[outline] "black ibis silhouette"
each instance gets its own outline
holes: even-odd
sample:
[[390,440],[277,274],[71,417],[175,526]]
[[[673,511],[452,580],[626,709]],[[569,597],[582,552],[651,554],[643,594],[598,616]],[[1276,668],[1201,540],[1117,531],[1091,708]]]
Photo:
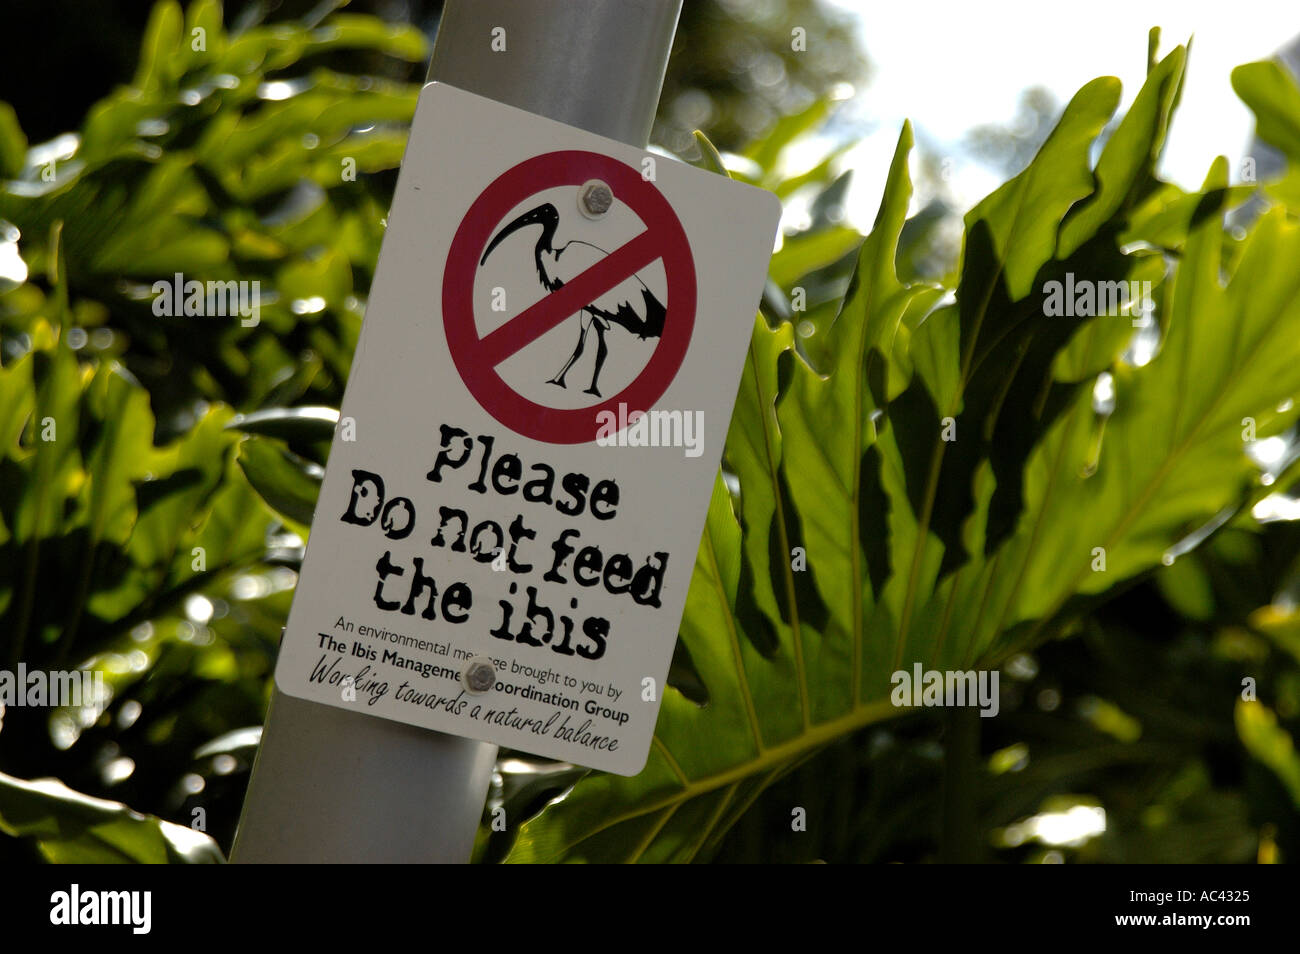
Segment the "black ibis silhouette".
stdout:
[[[641,339],[661,337],[667,310],[638,276],[633,275],[581,309],[578,341],[570,357],[549,383],[566,388],[565,376],[582,354],[589,330],[595,329],[597,340],[595,362],[590,386],[583,392],[600,397],[598,378],[608,353],[604,334],[612,324],[618,324]],[[559,222],[559,213],[552,203],[544,203],[519,216],[501,228],[483,253],[480,265],[507,236],[530,225],[542,225],[542,232],[533,250],[539,280],[548,293],[556,290],[610,253],[590,243],[574,239],[555,249],[552,244]]]

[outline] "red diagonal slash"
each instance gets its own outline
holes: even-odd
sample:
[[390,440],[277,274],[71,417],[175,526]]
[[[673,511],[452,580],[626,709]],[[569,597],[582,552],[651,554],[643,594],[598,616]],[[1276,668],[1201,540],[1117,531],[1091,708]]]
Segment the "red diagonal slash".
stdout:
[[620,283],[631,277],[663,254],[651,229],[641,233],[555,291],[549,294],[481,339],[475,348],[476,359],[488,367],[494,367],[543,335]]
[[[690,243],[674,210],[657,186],[632,165],[602,154],[583,150],[562,150],[529,157],[503,172],[483,189],[465,213],[448,249],[441,285],[442,322],[447,349],[462,382],[479,406],[497,422],[520,435],[552,445],[592,442],[600,428],[603,412],[615,412],[621,404],[632,410],[648,410],[663,396],[681,367],[691,342],[697,304],[695,266]],[[643,224],[645,231],[495,330],[481,335],[475,308],[475,278],[488,240],[510,212],[531,201],[534,206],[543,191],[559,187],[577,188],[593,178],[600,178]],[[662,259],[669,319],[639,375],[618,392],[590,406],[556,408],[524,397],[502,378],[497,366],[649,264]]]

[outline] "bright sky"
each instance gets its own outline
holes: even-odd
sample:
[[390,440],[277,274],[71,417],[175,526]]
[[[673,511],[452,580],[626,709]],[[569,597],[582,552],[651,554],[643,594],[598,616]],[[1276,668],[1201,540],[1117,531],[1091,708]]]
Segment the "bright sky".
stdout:
[[999,178],[963,159],[957,147],[968,129],[986,123],[1009,124],[1016,114],[1020,91],[1032,85],[1046,86],[1063,106],[1080,86],[1100,74],[1118,76],[1125,86],[1121,110],[1126,109],[1144,78],[1148,27],[1162,27],[1160,54],[1193,36],[1188,77],[1165,153],[1162,174],[1185,188],[1198,188],[1215,155],[1228,155],[1236,176],[1250,141],[1254,118],[1230,87],[1233,66],[1270,56],[1300,34],[1300,3],[1295,0],[1245,0],[1234,4],[1201,0],[1091,0],[1067,4],[1051,0],[935,0],[913,3],[886,3],[879,0],[827,0],[859,17],[862,40],[875,72],[850,105],[856,114],[878,126],[850,159],[857,178],[849,203],[854,224],[869,226],[902,120],[910,117],[928,151],[942,157],[951,148],[955,165],[955,190],[963,203],[972,204],[998,184]]

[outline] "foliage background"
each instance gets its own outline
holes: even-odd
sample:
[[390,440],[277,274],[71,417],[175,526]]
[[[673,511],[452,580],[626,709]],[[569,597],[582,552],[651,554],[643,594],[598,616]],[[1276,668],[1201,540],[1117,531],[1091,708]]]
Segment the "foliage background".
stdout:
[[[1300,725],[1300,542],[1289,487],[1300,326],[1296,288],[1277,263],[1295,262],[1300,94],[1282,72],[1259,64],[1234,77],[1265,138],[1293,163],[1277,183],[1232,187],[1219,167],[1196,194],[1159,182],[1153,170],[1186,65],[1180,48],[1152,58],[1149,86],[1120,121],[1110,83],[1090,83],[1065,110],[1030,93],[1033,139],[977,129],[972,146],[1011,181],[967,216],[964,251],[946,240],[956,213],[930,206],[909,217],[908,129],[869,239],[842,223],[846,179],[833,152],[792,174],[789,158],[869,71],[847,25],[812,3],[687,2],[653,138],[659,148],[760,184],[812,210],[774,256],[650,767],[630,783],[503,751],[488,808],[507,807],[508,832],[480,831],[479,860],[1277,861],[1300,853],[1300,764],[1291,741]],[[269,691],[274,657],[383,231],[383,221],[437,14],[437,4],[130,4],[123,0],[57,19],[47,3],[29,29],[6,29],[0,127],[0,663],[104,668],[111,697],[79,711],[6,710],[0,730],[0,854],[7,860],[213,860],[229,848]],[[1158,285],[1158,328],[1139,333],[1094,321],[1076,336],[1045,330],[1033,285],[1068,268],[1104,277],[1148,277]],[[991,720],[882,706],[888,671],[911,662],[1003,667],[1002,715]],[[149,286],[172,274],[262,281],[262,324],[154,317]],[[949,464],[925,440],[949,407],[970,440]],[[1107,574],[1077,576],[1105,519],[1116,527]],[[805,24],[824,56],[791,55],[789,24]],[[1267,452],[1242,445],[1240,417],[1257,416]],[[784,572],[791,546],[809,547],[808,575]],[[184,41],[200,25],[210,41],[200,54]],[[343,156],[358,160],[356,182],[339,176]],[[1188,455],[1154,449],[1184,434]],[[792,809],[806,810],[808,831],[791,830]],[[18,28],[36,4],[4,13]],[[1234,327],[1261,347],[1242,353]],[[1247,676],[1261,702],[1240,701]],[[1101,373],[1117,397],[1097,398]],[[40,440],[48,417],[61,438]],[[917,174],[938,174],[922,153]]]

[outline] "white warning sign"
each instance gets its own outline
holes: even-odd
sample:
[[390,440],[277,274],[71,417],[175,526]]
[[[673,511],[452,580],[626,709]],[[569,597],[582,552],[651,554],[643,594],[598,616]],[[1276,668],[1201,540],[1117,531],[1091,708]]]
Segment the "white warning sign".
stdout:
[[336,434],[276,672],[278,686],[288,694],[623,774],[635,774],[645,763],[780,212],[776,197],[757,189],[439,84],[429,84],[421,94],[342,410],[344,424]]

